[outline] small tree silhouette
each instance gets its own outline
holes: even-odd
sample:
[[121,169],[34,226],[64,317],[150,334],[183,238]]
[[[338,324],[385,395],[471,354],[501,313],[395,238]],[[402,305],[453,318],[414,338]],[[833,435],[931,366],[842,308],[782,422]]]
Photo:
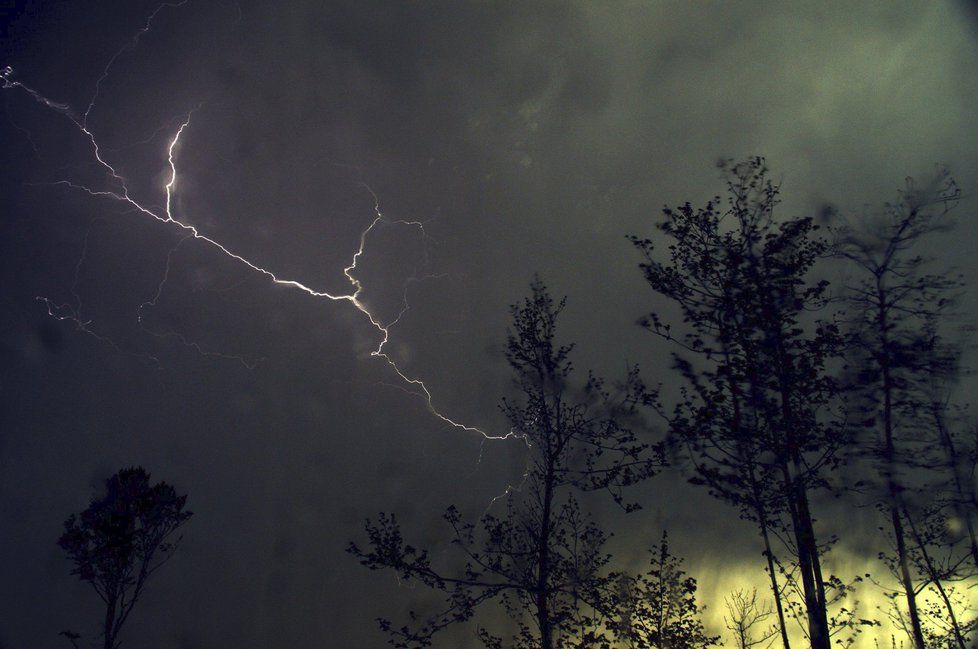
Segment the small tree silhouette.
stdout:
[[[735,649],[752,649],[756,646],[770,647],[779,631],[778,626],[767,623],[774,613],[771,606],[758,601],[758,596],[756,588],[749,590],[739,589],[724,600],[727,611],[727,615],[724,620],[726,628],[733,634]],[[754,628],[760,626],[759,630]]]
[[[149,577],[168,560],[180,539],[174,537],[175,531],[193,515],[184,509],[187,495],[179,496],[173,487],[163,482],[150,486],[150,475],[140,466],[121,470],[106,481],[105,495],[92,501],[88,508],[79,514],[70,516],[64,523],[65,531],[57,542],[74,564],[73,574],[91,585],[106,606],[103,624],[103,649],[119,648],[119,634],[140,596]],[[61,632],[75,645],[80,636],[71,632]]]
[[682,569],[683,560],[670,552],[665,531],[659,545],[651,550],[648,572],[635,577],[625,574],[618,575],[618,592],[613,608],[619,615],[617,622],[610,625],[620,646],[629,649],[706,649],[717,644],[719,636],[708,636],[699,617],[700,610],[696,600],[697,582]]

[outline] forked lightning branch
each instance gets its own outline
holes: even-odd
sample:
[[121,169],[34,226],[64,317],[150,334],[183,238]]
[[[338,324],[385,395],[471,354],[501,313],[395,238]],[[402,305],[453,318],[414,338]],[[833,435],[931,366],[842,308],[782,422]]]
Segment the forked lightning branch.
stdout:
[[[423,222],[417,221],[389,220],[384,217],[377,196],[367,187],[374,199],[373,217],[360,235],[358,248],[353,252],[350,263],[342,271],[350,286],[350,292],[337,294],[313,288],[297,280],[281,277],[272,271],[237,253],[202,232],[195,226],[180,220],[174,213],[173,200],[179,181],[177,149],[192,126],[192,117],[199,106],[189,111],[169,139],[166,148],[168,179],[162,188],[165,200],[161,211],[133,197],[126,179],[107,158],[88,124],[88,117],[97,101],[101,85],[108,76],[112,66],[122,53],[136,45],[140,36],[149,30],[153,19],[162,8],[180,6],[181,4],[162,4],[126,45],[113,55],[104,69],[84,113],[80,116],[67,104],[54,101],[35,89],[15,79],[14,70],[8,65],[0,73],[3,89],[23,91],[37,102],[69,120],[90,145],[92,160],[106,172],[111,188],[97,188],[67,180],[58,180],[51,183],[86,193],[93,197],[127,204],[138,213],[163,225],[181,230],[188,239],[194,239],[269,279],[273,283],[303,292],[314,298],[348,303],[365,317],[376,331],[380,340],[369,356],[382,359],[408,388],[423,399],[429,412],[451,427],[480,434],[488,439],[503,439],[521,436],[513,431],[500,435],[492,435],[477,427],[461,423],[446,416],[435,407],[433,396],[424,381],[406,374],[385,350],[390,338],[390,331],[407,309],[407,285],[414,277],[406,279],[401,310],[393,320],[385,323],[375,315],[361,299],[364,286],[356,276],[357,264],[364,252],[371,234],[380,223],[394,224],[415,228],[425,237]],[[39,298],[46,303],[50,315],[63,319],[72,319],[83,329],[86,324],[78,314],[60,315],[55,305],[45,298]],[[89,331],[106,342],[111,341]]]

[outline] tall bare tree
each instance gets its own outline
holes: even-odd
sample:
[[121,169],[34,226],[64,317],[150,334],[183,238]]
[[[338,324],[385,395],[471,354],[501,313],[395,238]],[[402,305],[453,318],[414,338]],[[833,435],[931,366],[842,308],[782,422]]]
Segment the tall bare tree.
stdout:
[[[948,229],[947,214],[959,200],[960,191],[945,170],[933,182],[922,185],[908,179],[896,202],[886,204],[881,214],[863,219],[859,225],[836,228],[836,251],[856,271],[846,286],[845,299],[848,305],[850,356],[857,371],[848,392],[861,397],[865,416],[858,419],[876,436],[861,446],[880,475],[880,484],[873,485],[877,505],[886,515],[895,546],[895,567],[907,607],[910,632],[916,649],[926,649],[912,572],[906,516],[912,516],[907,503],[908,491],[915,487],[913,473],[927,464],[928,451],[937,448],[956,452],[941,422],[939,400],[933,394],[933,387],[955,371],[952,356],[941,353],[938,328],[961,283],[945,271],[933,271],[921,249],[928,237]],[[938,437],[932,433],[935,422]]]
[[[620,488],[652,474],[661,461],[658,453],[637,439],[625,424],[633,414],[637,391],[626,387],[621,397],[615,397],[592,375],[580,395],[572,386],[571,345],[560,345],[556,338],[556,323],[565,301],[555,302],[539,279],[532,284],[530,297],[512,308],[512,329],[508,337],[507,358],[514,374],[518,397],[502,401],[501,407],[515,432],[528,443],[529,464],[522,488],[509,494],[503,516],[485,515],[478,526],[464,522],[454,508],[444,515],[464,566],[441,568],[427,552],[405,543],[396,517],[384,514],[366,525],[368,544],[364,549],[352,542],[348,550],[370,569],[388,569],[445,595],[444,608],[430,616],[412,616],[412,622],[403,626],[380,620],[394,647],[429,647],[435,634],[448,626],[469,620],[482,605],[492,601],[508,613],[517,628],[510,641],[517,648],[607,647],[608,637],[601,621],[608,619],[615,604],[608,591],[612,578],[603,548],[607,536],[581,509],[573,494],[577,490],[608,490],[625,509]],[[504,638],[482,629],[479,636],[488,648],[503,647]],[[628,383],[634,383],[637,375],[630,373]]]

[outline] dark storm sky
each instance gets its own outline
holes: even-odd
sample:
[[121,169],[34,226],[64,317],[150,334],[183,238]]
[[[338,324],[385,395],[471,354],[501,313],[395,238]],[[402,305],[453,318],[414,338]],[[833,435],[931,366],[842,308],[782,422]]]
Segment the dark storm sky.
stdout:
[[[258,265],[319,290],[349,291],[343,272],[374,214],[373,190],[387,219],[424,221],[429,240],[407,225],[374,230],[358,266],[365,304],[383,320],[398,313],[404,277],[435,275],[409,285],[410,309],[393,330],[388,350],[408,374],[425,378],[442,413],[494,433],[506,432],[495,405],[509,387],[502,350],[509,304],[520,298],[535,271],[569,301],[562,334],[579,343],[578,364],[615,377],[632,360],[658,378],[666,356],[633,322],[654,305],[625,234],[649,232],[663,203],[700,202],[721,190],[715,159],[765,154],[784,188],[786,213],[810,214],[827,200],[851,214],[892,197],[906,175],[926,176],[938,162],[949,165],[966,195],[955,236],[931,243],[943,262],[974,274],[978,177],[978,29],[965,4],[935,3],[442,2],[189,2],[161,10],[136,46],[118,57],[102,84],[88,126],[139,202],[161,207],[168,175],[166,145],[190,110],[196,109],[176,151],[175,216]],[[134,647],[380,647],[373,617],[398,612],[415,595],[388,576],[366,573],[341,551],[367,514],[395,510],[421,541],[439,541],[438,513],[453,501],[476,515],[520,473],[523,448],[446,427],[371,353],[379,334],[354,307],[281,287],[197,240],[177,244],[181,232],[117,203],[49,183],[64,180],[110,190],[85,138],[68,119],[13,87],[3,92],[0,198],[0,645],[3,649],[62,646],[55,632],[68,627],[92,635],[99,615],[95,595],[74,578],[55,543],[65,516],[83,508],[100,481],[122,466],[138,464],[189,493],[194,517],[176,559],[158,575],[124,633]],[[0,62],[13,68],[17,81],[83,114],[106,65],[159,5],[152,2],[30,2],[12,13]],[[668,524],[708,592],[724,580],[717,568],[730,557],[759,572],[750,529],[670,475],[645,488],[645,510],[629,522],[639,548]],[[49,316],[39,296],[70,305],[102,340]],[[710,545],[721,535],[744,540],[742,549]]]

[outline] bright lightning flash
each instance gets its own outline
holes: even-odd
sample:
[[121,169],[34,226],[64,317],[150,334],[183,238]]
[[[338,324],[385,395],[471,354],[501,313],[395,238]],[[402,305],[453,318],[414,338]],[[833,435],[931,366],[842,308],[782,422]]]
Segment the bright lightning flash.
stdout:
[[[407,375],[385,350],[390,338],[390,330],[407,310],[406,289],[401,311],[390,323],[384,323],[359,299],[365,287],[355,275],[360,257],[364,254],[369,236],[380,223],[395,224],[416,228],[426,237],[423,224],[419,221],[387,220],[381,211],[379,201],[371,189],[364,185],[374,198],[374,216],[369,224],[360,234],[358,247],[343,272],[351,287],[351,292],[337,294],[315,289],[299,281],[280,277],[270,270],[234,252],[224,245],[202,233],[193,225],[181,221],[174,215],[172,201],[178,181],[176,152],[181,139],[190,127],[193,114],[200,106],[189,111],[169,141],[166,150],[170,177],[163,187],[165,202],[162,212],[144,204],[131,196],[127,182],[105,158],[98,141],[88,125],[88,119],[95,105],[102,84],[109,74],[110,68],[123,52],[136,46],[140,36],[148,31],[154,17],[162,8],[182,6],[183,2],[162,4],[129,42],[111,58],[97,81],[94,92],[84,113],[79,117],[68,104],[53,101],[36,90],[14,79],[14,72],[10,65],[0,70],[2,89],[21,89],[37,102],[69,119],[90,144],[94,161],[106,171],[115,189],[94,189],[65,179],[51,183],[82,191],[92,196],[126,204],[135,211],[160,223],[181,230],[186,236],[177,245],[188,239],[200,241],[254,271],[263,275],[276,284],[303,292],[312,297],[350,304],[366,318],[379,335],[379,342],[369,355],[384,360],[410,391],[424,399],[428,411],[448,426],[465,431],[479,433],[487,439],[526,438],[515,430],[501,435],[492,435],[479,428],[451,419],[436,408],[432,394],[423,380]],[[38,297],[46,304],[49,315],[58,319],[73,321],[79,329],[119,349],[117,345],[89,328],[90,322],[82,319],[80,305],[59,305],[46,298]],[[155,305],[169,274],[171,251],[167,258],[166,272],[154,298],[143,303],[136,314],[141,323],[141,309]],[[204,353],[200,346],[171,331],[184,344]],[[233,358],[248,365],[244,358],[211,353],[206,354]],[[416,281],[421,278],[413,277],[407,281]],[[74,283],[72,290],[78,301]]]

